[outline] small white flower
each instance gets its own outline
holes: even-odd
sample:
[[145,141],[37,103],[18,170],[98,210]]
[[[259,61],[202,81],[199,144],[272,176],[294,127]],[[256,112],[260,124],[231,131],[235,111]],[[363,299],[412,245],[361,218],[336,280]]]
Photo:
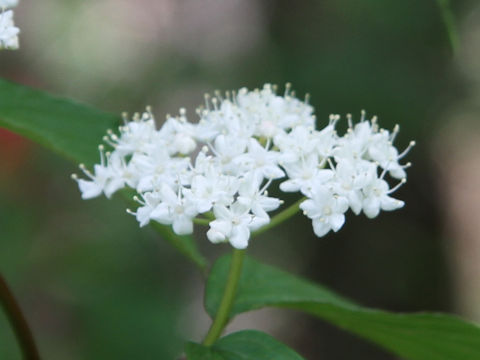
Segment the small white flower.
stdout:
[[239,174],[241,170],[237,160],[238,156],[242,155],[246,149],[248,140],[241,137],[220,135],[216,137],[214,145],[214,154],[217,159],[220,166],[223,172],[230,175],[235,175]]
[[161,186],[160,184],[165,183],[173,187],[177,183],[179,178],[188,168],[190,162],[188,158],[171,158],[164,147],[161,146],[150,154],[146,154],[138,153],[133,155],[130,163],[137,173],[138,181],[136,188],[138,192],[150,191]]
[[377,172],[376,164],[366,161],[359,160],[354,162],[350,159],[341,159],[335,169],[335,181],[332,181],[332,186],[336,193],[345,197],[348,199],[350,208],[357,215],[361,212],[362,208],[363,195],[361,190],[371,183],[376,178]]
[[245,173],[252,173],[254,177],[260,181],[264,179],[275,179],[283,177],[284,173],[277,164],[279,152],[275,151],[270,151],[260,145],[256,139],[250,137],[248,145],[248,151],[244,154],[238,156],[235,162],[241,164]]
[[94,172],[93,174],[85,169],[83,165],[79,166],[84,172],[85,174],[90,180],[79,179],[76,175],[72,175],[72,178],[77,181],[80,191],[82,194],[82,199],[89,199],[94,198],[102,194],[105,187],[106,182],[111,178],[111,173],[108,168],[102,165],[95,164],[94,168]]
[[106,183],[104,188],[104,192],[107,197],[109,197],[118,190],[123,188],[127,185],[132,188],[136,188],[138,181],[138,174],[132,163],[127,163],[124,158],[117,153],[113,153],[107,156],[108,162],[108,169],[111,175],[110,179]]
[[185,194],[189,197],[191,201],[195,203],[199,213],[204,213],[210,210],[214,204],[228,205],[233,202],[233,197],[238,188],[238,181],[235,177],[224,175],[218,172],[213,171],[209,171],[204,175],[197,175],[192,178],[191,185],[191,189],[185,190]]
[[169,225],[171,224],[175,233],[179,235],[191,234],[193,231],[193,219],[198,213],[195,205],[188,198],[182,197],[181,191],[180,189],[177,195],[168,185],[164,184],[163,185],[160,190],[159,195],[162,201],[150,214],[150,218],[163,224]]
[[280,184],[280,189],[285,192],[295,192],[300,191],[305,195],[309,195],[313,186],[318,183],[323,184],[330,180],[334,176],[334,172],[332,170],[319,168],[319,164],[318,155],[312,154],[294,163],[284,164],[284,167],[287,173],[289,179]]
[[126,156],[138,152],[150,153],[158,140],[154,138],[158,137],[155,127],[155,122],[150,112],[146,112],[141,115],[143,116],[136,115],[133,121],[128,122],[128,123],[120,128],[120,136],[118,136],[111,131],[108,132],[108,136],[104,137],[104,140],[115,148],[116,153],[121,156]]
[[296,126],[290,133],[280,132],[274,139],[274,144],[280,149],[279,162],[283,164],[298,162],[304,157],[309,156],[314,153],[319,145],[318,134],[314,129],[303,126]]
[[[243,179],[243,181],[239,188],[237,201],[241,204],[248,208],[251,208],[252,213],[256,216],[262,218],[269,219],[268,212],[274,211],[281,205],[282,201],[279,198],[269,197],[264,189],[259,189],[261,183],[252,175],[251,175]],[[265,187],[268,187],[268,182]]]
[[[185,155],[191,153],[195,149],[197,145],[194,137],[195,127],[191,124],[187,122],[185,117],[182,116],[178,118],[168,118],[158,133],[158,136],[165,141],[165,147],[171,155],[177,153]],[[182,115],[183,111],[181,111]]]
[[161,198],[160,193],[156,192],[147,192],[142,195],[142,200],[135,198],[142,206],[139,207],[135,213],[131,212],[136,216],[136,218],[139,223],[140,227],[147,225],[150,221],[152,212],[154,211],[161,202]]
[[321,238],[331,230],[337,232],[343,225],[345,221],[345,217],[344,213],[348,210],[348,200],[344,197],[336,195],[327,186],[318,186],[312,190],[312,197],[306,200],[300,204],[300,208],[304,211],[304,214],[313,220],[314,233]]
[[370,158],[378,163],[383,169],[388,170],[391,176],[397,179],[402,179],[406,177],[406,173],[405,169],[409,165],[402,165],[398,162],[403,156],[407,154],[410,149],[416,143],[411,142],[405,151],[401,154],[399,154],[397,149],[392,143],[398,130],[396,128],[391,136],[388,131],[382,129],[382,130],[373,136],[368,147],[368,154]]
[[250,92],[243,88],[238,92],[237,101],[240,108],[245,109],[255,126],[255,136],[267,138],[272,138],[280,132],[301,125],[314,127],[314,119],[312,115],[313,108],[305,102],[300,101],[289,94],[289,84],[284,97],[277,95],[270,84],[265,84],[262,90],[257,90]]
[[[370,218],[373,218],[379,215],[380,210],[389,211],[395,210],[404,206],[404,202],[396,199],[389,196],[389,194],[396,190],[398,186],[390,190],[388,184],[385,180],[381,179],[375,179],[372,183],[367,186],[363,191],[365,197],[363,201],[363,210],[366,216]],[[404,179],[399,185],[406,181]]]
[[214,206],[214,212],[216,220],[210,222],[210,228],[207,233],[209,240],[214,243],[223,242],[228,240],[232,246],[238,249],[243,249],[247,247],[250,236],[250,231],[255,230],[268,223],[267,219],[256,217],[250,214],[250,208],[238,202],[235,202],[228,208],[222,205]]
[[0,9],[0,49],[7,49],[14,50],[19,48],[19,43],[18,36],[20,29],[14,25],[13,16],[13,10],[8,10],[3,12],[2,13]]

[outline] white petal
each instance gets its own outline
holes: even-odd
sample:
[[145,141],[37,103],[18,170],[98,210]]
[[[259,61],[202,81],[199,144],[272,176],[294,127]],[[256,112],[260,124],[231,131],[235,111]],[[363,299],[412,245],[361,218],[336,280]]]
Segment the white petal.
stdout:
[[404,202],[388,196],[384,196],[381,200],[381,209],[385,211],[390,211],[398,209],[404,206]]
[[108,183],[105,187],[104,191],[107,198],[109,198],[118,190],[124,187],[125,185],[124,181],[122,179],[118,178],[115,178],[108,182]]
[[232,229],[232,233],[230,237],[229,236],[229,241],[234,248],[238,249],[244,249],[248,246],[248,242],[250,235],[250,230],[245,226],[237,226]]
[[230,211],[228,210],[226,206],[220,205],[215,205],[213,208],[214,214],[217,219],[231,219],[232,215]]
[[284,192],[296,192],[300,190],[301,185],[299,181],[295,179],[291,180],[287,180],[281,183],[280,185],[280,189]]
[[209,223],[210,227],[210,228],[223,234],[224,234],[224,237],[228,237],[230,234],[232,230],[232,224],[230,221],[222,220],[215,220]]
[[80,190],[82,194],[82,199],[87,199],[94,198],[100,195],[101,194],[103,189],[98,184],[93,181],[89,181],[81,179],[78,180],[78,185]]
[[192,219],[186,216],[179,216],[173,220],[173,229],[176,234],[181,235],[185,235],[193,233],[193,224]]
[[389,166],[389,174],[393,177],[397,179],[402,179],[406,177],[406,172],[400,165],[396,164],[396,166]]
[[342,214],[331,214],[333,215],[329,216],[328,221],[333,231],[336,232],[342,227],[345,221],[345,216]]
[[173,220],[170,212],[167,205],[165,203],[161,203],[163,204],[160,204],[151,212],[150,217],[151,219],[161,223],[163,224],[167,224],[167,225],[171,224]]
[[178,198],[174,191],[172,190],[170,186],[169,186],[164,183],[161,187],[160,193],[163,201],[167,203],[171,206],[175,206],[178,202]]
[[196,208],[199,213],[204,213],[208,211],[212,208],[212,202],[209,200],[198,199],[196,204]]
[[359,191],[350,191],[348,194],[349,205],[353,212],[357,215],[359,215],[362,209],[362,200]]
[[264,226],[270,222],[270,219],[266,213],[265,215],[267,216],[253,216],[248,225],[249,229],[253,231],[257,230]]
[[285,176],[285,173],[277,166],[272,165],[264,168],[264,174],[267,179],[276,179],[281,178]]
[[216,244],[217,243],[223,242],[227,239],[226,238],[225,234],[221,232],[214,229],[209,229],[207,232],[207,237],[211,242]]
[[314,232],[318,237],[322,237],[328,233],[331,229],[330,225],[326,222],[319,219],[314,219],[312,222]]
[[260,206],[261,206],[264,210],[269,212],[277,209],[281,204],[281,203],[280,199],[272,197],[270,197],[262,196],[259,201]]
[[380,201],[375,197],[372,197],[364,199],[363,204],[363,210],[366,216],[370,218],[375,218],[373,217],[379,216],[378,215],[380,211]]
[[320,217],[323,213],[323,212],[321,208],[321,204],[317,204],[314,200],[309,199],[304,201],[300,204],[300,209],[307,213],[305,214],[311,219]]
[[136,218],[139,223],[140,223],[140,227],[142,227],[148,224],[150,220],[150,215],[152,211],[152,208],[147,206],[141,206],[143,207],[139,207],[136,212]]
[[149,175],[147,176],[143,176],[139,181],[136,188],[137,192],[142,193],[142,192],[151,191],[153,188],[153,181],[155,177],[153,175]]
[[349,206],[349,202],[347,198],[343,196],[340,196],[335,199],[335,204],[333,207],[334,212],[339,213],[344,213],[348,210]]

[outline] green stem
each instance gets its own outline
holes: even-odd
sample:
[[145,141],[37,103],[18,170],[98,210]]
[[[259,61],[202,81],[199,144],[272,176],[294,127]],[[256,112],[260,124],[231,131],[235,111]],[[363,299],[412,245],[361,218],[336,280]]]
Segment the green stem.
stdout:
[[203,342],[204,345],[209,346],[213,344],[218,339],[229,320],[229,316],[234,300],[241,272],[243,261],[245,254],[245,250],[234,249],[232,256],[229,273],[221,302],[215,317],[211,326]]
[[299,207],[300,203],[307,199],[303,197],[290,206],[273,217],[269,223],[263,227],[252,233],[251,237],[261,234],[266,231],[276,226],[285,221],[296,214],[300,209]]
[[40,358],[32,333],[19,305],[18,304],[3,276],[0,273],[0,302],[3,307],[8,318],[12,326],[23,353],[23,358],[26,360],[39,360]]
[[209,224],[212,220],[207,219],[203,218],[194,218],[193,221],[195,224],[204,226],[208,226]]

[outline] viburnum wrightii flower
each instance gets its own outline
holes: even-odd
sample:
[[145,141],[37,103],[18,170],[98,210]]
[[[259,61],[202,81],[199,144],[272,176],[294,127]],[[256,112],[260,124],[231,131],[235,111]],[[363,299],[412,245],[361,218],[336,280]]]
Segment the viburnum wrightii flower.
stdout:
[[[267,84],[260,90],[249,91],[245,88],[212,97],[205,95],[205,105],[196,110],[200,118],[197,123],[188,122],[185,109],[181,109],[178,117],[168,117],[161,128],[157,129],[151,110],[135,115],[132,121],[126,120],[117,133],[110,130],[104,139],[111,150],[106,152],[104,145],[100,146],[100,163],[95,165],[92,172],[81,166],[86,178],[74,177],[85,200],[103,194],[109,197],[118,190],[127,187],[134,189],[139,193],[135,198],[139,205],[136,211],[130,211],[142,226],[154,221],[172,226],[176,234],[192,234],[194,218],[208,219],[210,228],[206,234],[211,243],[228,242],[237,249],[246,248],[252,232],[270,223],[270,214],[283,204],[282,200],[269,194],[268,188],[277,181],[282,192],[299,192],[306,199],[299,205],[305,215],[311,219],[315,234],[320,237],[343,227],[346,212],[350,209],[357,215],[362,212],[369,218],[376,217],[381,210],[390,211],[403,207],[405,203],[390,196],[407,179],[405,170],[410,164],[399,163],[414,144],[413,142],[400,154],[393,143],[399,130],[398,125],[391,131],[379,128],[376,117],[368,119],[363,111],[360,121],[354,124],[350,115],[347,116],[348,130],[341,136],[334,130],[341,116],[331,115],[325,128],[317,129],[312,106],[294,96],[288,84],[283,95],[277,94],[276,87]],[[398,183],[391,188],[388,179],[397,179]]]

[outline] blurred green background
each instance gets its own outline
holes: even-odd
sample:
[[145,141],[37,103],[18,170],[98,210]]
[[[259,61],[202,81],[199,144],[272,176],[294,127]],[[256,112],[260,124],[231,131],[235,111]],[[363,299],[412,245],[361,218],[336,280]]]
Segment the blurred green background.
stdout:
[[[205,92],[292,82],[299,96],[309,92],[321,127],[332,113],[352,113],[358,120],[361,109],[378,116],[382,127],[402,126],[396,144],[402,149],[413,138],[418,145],[407,158],[413,163],[407,184],[397,193],[408,204],[401,211],[385,213],[374,220],[350,216],[341,232],[319,239],[313,235],[310,221],[300,216],[250,243],[250,254],[324,284],[362,304],[397,311],[442,311],[458,313],[472,320],[480,320],[480,285],[476,282],[480,261],[478,217],[461,214],[476,214],[480,174],[477,121],[480,111],[480,7],[477,1],[451,1],[459,45],[454,53],[438,1],[348,0],[309,1],[213,0],[147,0],[134,2],[126,0],[22,0],[14,18],[21,31],[21,50],[0,53],[0,77],[80,100],[115,113],[140,111],[151,104],[158,119],[185,106],[192,120]],[[125,213],[125,204],[120,198],[83,201],[69,176],[77,167],[27,141],[1,130],[0,139],[0,270],[11,284],[30,321],[45,359],[174,359],[180,355],[184,339],[199,340],[210,324],[202,308],[203,284],[197,270],[150,229],[139,229],[135,219]],[[262,328],[299,351],[306,359],[395,359],[392,355],[318,320],[300,314],[274,310],[241,316],[230,328]],[[6,319],[0,314],[0,359],[20,359],[20,354]],[[212,259],[229,250],[228,246],[211,245],[200,230],[196,236],[203,251]],[[467,195],[454,191],[470,189]]]

